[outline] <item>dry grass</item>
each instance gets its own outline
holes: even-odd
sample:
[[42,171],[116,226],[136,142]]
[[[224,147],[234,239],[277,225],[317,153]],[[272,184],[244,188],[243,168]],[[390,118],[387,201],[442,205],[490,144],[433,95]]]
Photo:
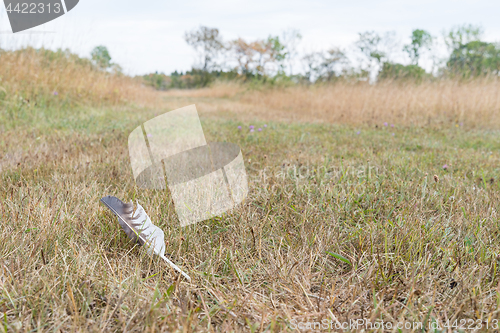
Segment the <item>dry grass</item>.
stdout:
[[[4,237],[0,247],[0,329],[7,331],[151,332],[156,331],[270,332],[291,331],[299,323],[328,321],[329,326],[358,319],[413,326],[401,331],[421,331],[420,326],[460,324],[494,331],[500,317],[499,234],[500,145],[493,115],[497,106],[496,82],[460,84],[444,83],[411,87],[350,85],[265,91],[248,90],[240,86],[221,86],[211,89],[146,95],[144,108],[124,105],[120,100],[98,107],[93,104],[68,108],[35,105],[0,109],[0,115],[10,123],[0,129],[0,229]],[[168,192],[137,190],[131,173],[127,147],[127,133],[155,114],[196,102],[208,141],[231,141],[241,146],[250,180],[250,194],[245,203],[227,215],[180,229]],[[114,217],[98,201],[105,194],[139,201],[166,235],[168,256],[192,276],[192,284],[183,280],[159,260],[130,243]],[[398,114],[402,107],[425,112],[425,117],[408,112],[406,119]],[[261,132],[248,132],[249,118],[256,127],[268,126]],[[343,111],[345,124],[332,124]],[[378,331],[368,326],[350,327],[354,330]],[[290,122],[294,120],[322,121],[326,124]],[[396,123],[395,128],[381,125],[385,121]],[[419,104],[417,96],[430,95]],[[311,104],[317,112],[305,113]],[[461,120],[466,125],[454,127]],[[448,103],[444,95],[453,97]]]
[[[386,122],[407,126],[437,126],[462,123],[469,127],[486,128],[500,128],[500,93],[500,80],[489,79],[464,82],[450,81],[429,82],[421,84],[385,82],[376,85],[341,83],[326,86],[296,87],[248,90],[244,86],[230,85],[217,85],[213,88],[190,91],[176,91],[166,92],[167,96],[183,101],[189,98],[205,103],[206,109],[239,113],[248,119],[255,118],[283,121],[329,122],[334,123],[379,125]],[[216,99],[217,103],[211,103],[211,98]]]
[[54,107],[62,104],[66,106],[99,105],[114,105],[126,103],[133,103],[142,104],[146,101],[150,102],[157,98],[152,90],[142,86],[129,77],[122,75],[117,75],[98,70],[87,60],[65,51],[54,52],[49,50],[28,48],[16,51],[0,51],[0,106],[12,108],[21,102],[39,107]]
[[[392,129],[364,129],[360,135],[345,127],[270,123],[263,133],[238,132],[238,123],[205,119],[203,123],[210,140],[227,140],[240,144],[245,155],[252,190],[246,203],[228,215],[182,229],[178,224],[168,193],[138,190],[133,183],[126,146],[127,134],[136,124],[107,123],[108,132],[95,132],[77,128],[47,132],[12,131],[2,134],[1,227],[5,238],[0,247],[2,299],[0,307],[8,330],[65,331],[274,331],[291,330],[296,322],[369,318],[373,321],[425,323],[434,320],[444,326],[447,319],[474,319],[485,325],[498,317],[498,257],[500,253],[497,210],[500,202],[498,179],[499,146],[494,133]],[[181,280],[157,258],[152,258],[129,242],[113,216],[97,202],[105,194],[139,201],[166,234],[168,255],[194,278],[191,284]],[[328,254],[342,255],[349,264]],[[440,168],[446,162],[449,170]]]
[[198,89],[191,90],[185,89],[174,89],[161,93],[165,96],[178,98],[180,97],[203,98],[231,98],[233,99],[238,96],[245,92],[247,89],[244,85],[237,83],[221,82],[217,82],[210,87]]

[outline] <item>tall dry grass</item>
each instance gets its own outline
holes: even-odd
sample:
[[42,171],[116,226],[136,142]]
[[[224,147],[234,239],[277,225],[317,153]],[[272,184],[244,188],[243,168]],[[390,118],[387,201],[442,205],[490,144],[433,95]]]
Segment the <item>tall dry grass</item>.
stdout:
[[364,84],[336,84],[328,86],[312,87],[307,89],[296,87],[275,91],[271,94],[264,91],[256,91],[243,97],[242,101],[256,105],[260,105],[279,110],[290,110],[294,117],[301,120],[314,119],[322,119],[332,122],[355,123],[373,123],[388,122],[404,124],[427,124],[433,122],[462,122],[474,126],[500,126],[500,120],[498,116],[500,109],[500,82],[496,80],[478,80],[467,82],[450,81],[446,80],[421,84],[411,84],[383,83],[374,85]]
[[11,106],[21,100],[27,103],[36,104],[40,106],[52,106],[56,104],[87,105],[100,105],[105,104],[112,105],[131,102],[141,104],[151,101],[156,94],[150,89],[143,86],[128,76],[110,73],[98,69],[89,61],[67,51],[53,51],[42,49],[27,48],[15,51],[0,51],[0,108]]
[[[306,87],[302,86],[279,88],[248,89],[243,86],[222,84],[207,89],[166,92],[167,96],[174,98],[195,98],[206,110],[234,112],[246,117],[255,117],[263,119],[358,124],[380,124],[386,122],[404,125],[438,125],[449,123],[458,124],[463,123],[469,127],[500,128],[500,81],[492,79],[478,80],[464,82],[444,80],[419,84],[411,83],[384,82],[372,85],[365,83],[338,83],[327,85]],[[216,104],[210,99],[220,99]]]
[[359,124],[380,124],[385,122],[403,125],[437,125],[449,123],[464,124],[469,127],[500,128],[500,94],[500,80],[491,78],[466,81],[443,80],[418,84],[412,83],[383,82],[375,84],[338,82],[330,85],[310,86],[276,87],[263,86],[258,89],[236,83],[218,83],[208,88],[192,90],[173,90],[160,93],[125,75],[109,73],[95,68],[88,59],[83,59],[67,51],[53,51],[41,49],[26,48],[18,51],[0,51],[0,108],[17,108],[21,102],[39,107],[90,105],[124,105],[131,104],[159,109],[171,109],[194,103],[198,104],[200,112],[221,111],[235,113],[242,117],[278,120]]

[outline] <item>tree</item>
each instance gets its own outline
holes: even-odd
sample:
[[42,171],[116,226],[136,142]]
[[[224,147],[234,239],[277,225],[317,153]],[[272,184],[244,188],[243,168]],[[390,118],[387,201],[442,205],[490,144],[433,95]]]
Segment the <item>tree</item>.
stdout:
[[338,48],[332,48],[323,52],[315,52],[308,54],[303,57],[303,61],[305,62],[307,67],[306,72],[306,78],[310,81],[331,81],[338,77],[338,72],[340,72],[340,66],[347,64],[347,58],[342,50]]
[[359,33],[359,40],[354,44],[368,60],[367,70],[370,71],[376,66],[381,67],[383,63],[388,61],[392,52],[395,50],[398,45],[397,41],[395,39],[396,33],[391,31],[385,33],[383,36],[373,31],[368,31],[363,33]]
[[283,70],[283,61],[287,58],[286,46],[283,44],[278,36],[270,36],[264,40],[257,40],[252,42],[248,42],[241,38],[234,40],[229,43],[229,47],[232,51],[232,55],[238,64],[239,72],[246,75],[255,75],[268,76]]
[[481,41],[484,31],[482,27],[469,24],[465,24],[453,28],[448,31],[444,32],[444,37],[446,44],[451,52],[450,56],[446,64],[447,71],[453,75],[459,75],[463,77],[471,77],[491,74],[500,75],[500,45]]
[[338,66],[347,62],[347,59],[344,52],[338,48],[332,48],[323,53],[322,61],[319,68],[319,76],[322,80],[327,81],[331,81],[337,77]]
[[492,43],[475,40],[464,44],[460,44],[453,50],[447,63],[447,67],[452,74],[456,75],[460,75],[464,77],[478,76],[490,74],[499,75],[500,73],[500,46]]
[[416,29],[412,31],[411,39],[411,43],[404,46],[404,51],[406,51],[411,59],[413,65],[417,65],[421,54],[421,50],[425,48],[429,50],[432,44],[433,39],[431,35],[427,31],[420,29]]
[[356,43],[356,45],[359,49],[369,60],[374,59],[377,63],[381,63],[383,58],[387,55],[381,49],[381,45],[382,37],[374,31],[368,31],[363,33],[359,33],[359,39]]
[[475,41],[480,41],[484,31],[481,26],[477,26],[470,24],[466,24],[454,27],[448,31],[443,32],[445,42],[449,49],[452,51],[458,48],[462,45]]
[[302,59],[303,63],[306,65],[305,72],[305,76],[308,81],[311,82],[315,81],[316,79],[319,75],[319,71],[320,65],[322,61],[323,56],[322,52],[311,52],[313,53],[306,54]]
[[284,72],[284,63],[288,56],[288,51],[286,45],[284,45],[278,36],[269,36],[266,42],[264,42],[266,51],[270,56],[270,60],[276,62],[277,66],[279,67],[278,72]]
[[104,46],[97,46],[92,50],[91,54],[91,58],[94,63],[101,69],[105,70],[111,67],[112,66],[111,59],[112,59],[107,48]]
[[215,28],[211,28],[202,26],[198,30],[194,30],[190,32],[186,32],[184,37],[186,42],[198,52],[202,60],[202,70],[208,72],[217,69],[217,59],[220,53],[225,47],[222,38],[219,34],[219,30]]
[[245,75],[252,74],[254,70],[254,64],[256,52],[256,47],[253,43],[249,43],[242,39],[243,38],[239,38],[230,42],[230,47],[237,62],[238,63],[239,71],[240,72]]
[[282,44],[284,47],[284,59],[281,66],[283,71],[285,65],[288,64],[289,70],[289,74],[293,76],[293,62],[294,58],[298,55],[297,50],[297,45],[303,37],[298,30],[292,29],[288,29],[282,33]]

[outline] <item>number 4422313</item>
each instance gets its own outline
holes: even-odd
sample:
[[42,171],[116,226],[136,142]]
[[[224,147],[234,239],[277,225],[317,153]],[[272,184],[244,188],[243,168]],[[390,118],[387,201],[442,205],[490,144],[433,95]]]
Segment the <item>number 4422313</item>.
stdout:
[[62,9],[60,3],[47,4],[41,3],[23,3],[19,4],[19,3],[13,6],[10,2],[6,9],[9,14],[13,12],[26,14],[51,13],[56,13],[56,14],[60,13]]

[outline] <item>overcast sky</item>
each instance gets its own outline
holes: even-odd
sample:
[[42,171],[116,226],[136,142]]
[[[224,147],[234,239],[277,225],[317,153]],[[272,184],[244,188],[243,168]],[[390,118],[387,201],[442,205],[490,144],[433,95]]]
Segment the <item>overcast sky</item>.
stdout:
[[251,40],[279,34],[284,30],[291,28],[298,29],[303,37],[298,49],[307,52],[337,46],[345,48],[357,40],[358,32],[373,30],[381,33],[391,30],[396,31],[402,42],[406,42],[412,30],[418,28],[427,30],[434,35],[440,35],[443,30],[459,24],[469,23],[484,26],[486,41],[500,41],[500,0],[494,0],[355,0],[351,1],[321,0],[254,0],[250,1],[236,0],[133,1],[127,0],[80,0],[79,4],[67,14],[49,23],[32,29],[25,33],[12,34],[5,9],[0,2],[0,48],[15,48],[28,44],[53,48],[61,47],[68,48],[81,55],[88,56],[93,47],[99,45],[107,46],[114,61],[122,66],[126,73],[134,75],[157,71],[169,73],[175,70],[188,70],[196,60],[195,52],[184,42],[183,33],[203,25],[218,28],[225,40],[240,37]]

